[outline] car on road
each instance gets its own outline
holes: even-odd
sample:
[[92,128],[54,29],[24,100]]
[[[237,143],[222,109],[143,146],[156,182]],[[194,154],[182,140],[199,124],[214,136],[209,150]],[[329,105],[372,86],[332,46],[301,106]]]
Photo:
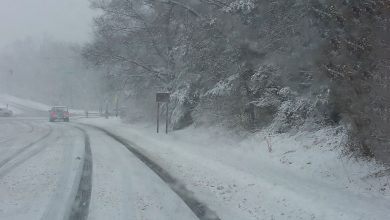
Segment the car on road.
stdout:
[[64,106],[56,106],[52,107],[50,111],[49,110],[50,116],[49,121],[52,122],[56,121],[57,120],[61,120],[65,122],[69,122],[69,119],[70,115],[68,107]]
[[0,108],[0,117],[9,117],[13,115],[13,112],[10,110],[6,108]]

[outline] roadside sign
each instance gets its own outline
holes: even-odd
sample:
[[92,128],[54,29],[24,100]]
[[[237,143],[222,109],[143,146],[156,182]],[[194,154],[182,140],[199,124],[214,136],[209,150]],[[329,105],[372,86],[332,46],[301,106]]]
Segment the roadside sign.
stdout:
[[165,103],[169,102],[170,98],[170,93],[166,93],[160,92],[158,93],[156,93],[156,102],[161,102]]

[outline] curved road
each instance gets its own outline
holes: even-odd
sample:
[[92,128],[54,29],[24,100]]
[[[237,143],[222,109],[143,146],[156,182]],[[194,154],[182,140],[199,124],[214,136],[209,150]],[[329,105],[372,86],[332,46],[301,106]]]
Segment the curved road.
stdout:
[[43,112],[33,111],[29,112],[27,107],[23,107],[23,114],[18,117],[6,118],[0,118],[0,184],[0,219],[46,219],[50,220],[61,219],[140,219],[161,220],[190,219],[215,220],[219,219],[216,214],[194,197],[184,186],[155,163],[138,152],[134,152],[128,144],[113,135],[98,129],[73,122],[69,123],[49,123]]

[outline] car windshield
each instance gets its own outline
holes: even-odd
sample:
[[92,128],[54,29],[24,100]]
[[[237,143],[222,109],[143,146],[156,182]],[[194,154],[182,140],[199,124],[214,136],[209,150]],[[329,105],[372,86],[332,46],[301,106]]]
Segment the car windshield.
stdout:
[[111,219],[158,220],[390,220],[390,0],[0,0],[0,220],[107,220]]

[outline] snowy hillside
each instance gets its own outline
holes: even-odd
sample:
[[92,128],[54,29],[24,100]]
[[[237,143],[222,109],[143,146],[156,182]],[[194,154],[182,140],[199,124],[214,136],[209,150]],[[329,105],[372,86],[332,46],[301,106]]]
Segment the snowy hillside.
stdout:
[[50,106],[41,103],[26,99],[19,98],[14,96],[4,94],[0,94],[0,100],[2,103],[6,103],[10,105],[17,106],[19,105],[20,106],[29,108],[37,110],[45,111],[47,112],[50,108]]

